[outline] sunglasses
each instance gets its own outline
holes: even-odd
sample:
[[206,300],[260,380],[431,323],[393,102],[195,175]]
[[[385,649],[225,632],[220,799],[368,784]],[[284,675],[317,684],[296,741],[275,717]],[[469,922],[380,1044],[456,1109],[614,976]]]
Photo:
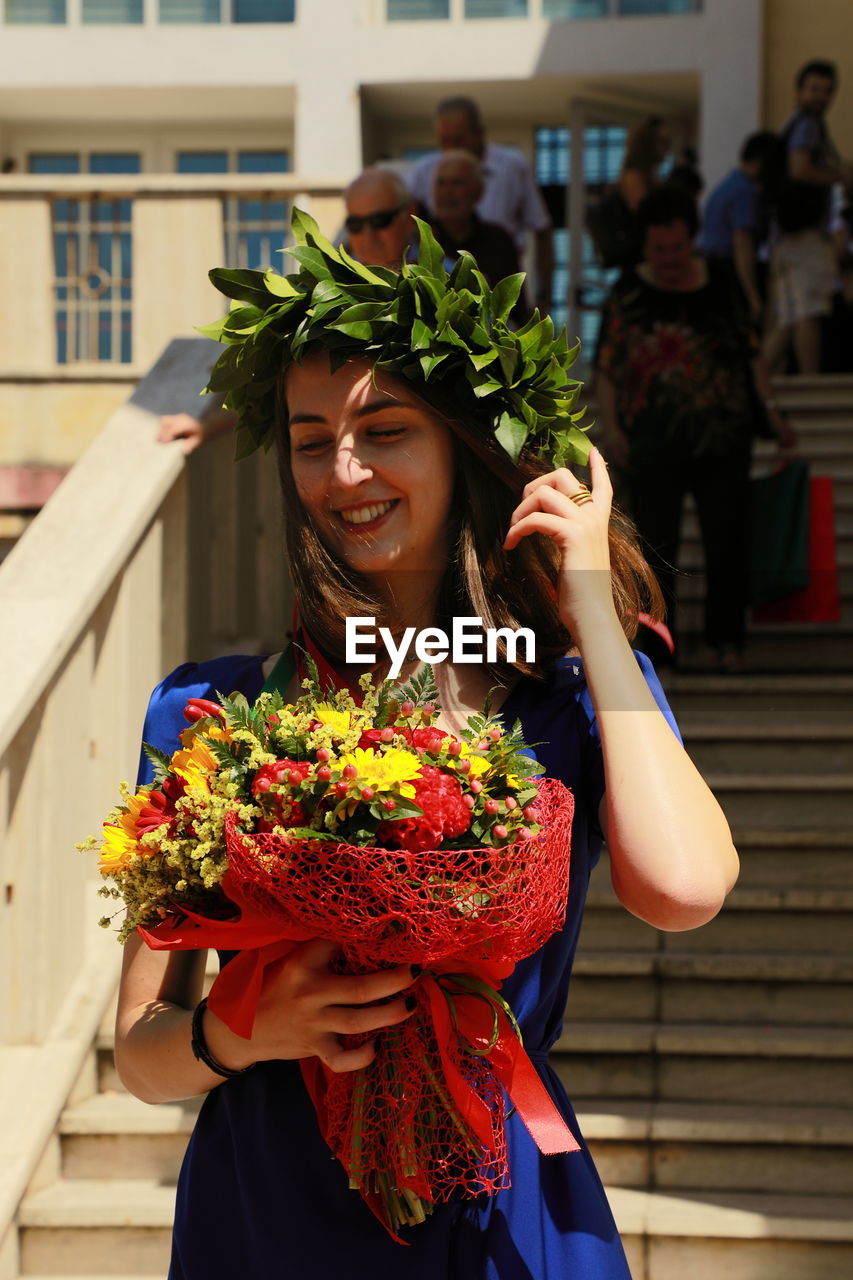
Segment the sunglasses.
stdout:
[[345,221],[346,230],[351,234],[360,234],[366,225],[377,231],[388,228],[398,215],[402,212],[406,205],[401,204],[392,209],[379,211],[366,215],[348,215]]

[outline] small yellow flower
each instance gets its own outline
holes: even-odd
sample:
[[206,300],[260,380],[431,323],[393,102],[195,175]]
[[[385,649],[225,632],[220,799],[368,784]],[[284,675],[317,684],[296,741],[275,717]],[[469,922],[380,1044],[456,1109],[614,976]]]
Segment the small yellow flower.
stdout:
[[336,736],[344,737],[355,727],[362,727],[362,717],[356,716],[351,711],[338,709],[329,702],[320,702],[313,709],[313,719],[319,722],[333,731]]
[[184,779],[188,791],[210,793],[209,775],[218,772],[219,763],[202,736],[198,735],[192,740],[191,746],[175,753],[171,762],[171,769],[180,777]]
[[358,785],[381,792],[394,791],[402,797],[414,798],[415,790],[412,781],[420,775],[420,760],[414,753],[398,748],[392,748],[383,753],[378,753],[372,748],[356,748],[353,752],[342,755],[340,761],[341,768],[351,765],[356,768]]

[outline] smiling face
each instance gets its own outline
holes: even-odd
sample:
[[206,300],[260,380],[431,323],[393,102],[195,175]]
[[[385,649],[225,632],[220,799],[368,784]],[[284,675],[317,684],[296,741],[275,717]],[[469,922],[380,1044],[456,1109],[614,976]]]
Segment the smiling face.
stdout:
[[290,434],[290,462],[297,493],[321,541],[329,550],[382,591],[391,575],[403,571],[434,575],[443,573],[449,553],[448,528],[454,481],[454,450],[450,430],[401,379],[379,373],[374,384],[372,364],[353,360],[331,375],[328,357],[323,351],[290,368],[286,377],[285,392]]

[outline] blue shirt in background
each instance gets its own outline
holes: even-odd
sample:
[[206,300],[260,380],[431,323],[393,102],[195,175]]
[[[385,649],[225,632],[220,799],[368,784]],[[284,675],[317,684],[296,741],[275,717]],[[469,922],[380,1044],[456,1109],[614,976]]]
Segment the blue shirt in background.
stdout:
[[759,202],[757,188],[740,168],[736,168],[712,191],[707,200],[704,211],[704,223],[699,239],[699,248],[705,255],[731,258],[733,254],[733,239],[735,230],[747,230],[755,233],[759,226]]

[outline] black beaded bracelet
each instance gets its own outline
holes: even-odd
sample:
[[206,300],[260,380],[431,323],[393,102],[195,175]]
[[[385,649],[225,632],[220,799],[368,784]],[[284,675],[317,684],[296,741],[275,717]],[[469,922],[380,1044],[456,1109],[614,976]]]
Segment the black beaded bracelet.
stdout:
[[191,1045],[194,1056],[212,1071],[225,1078],[231,1078],[239,1076],[251,1070],[254,1064],[238,1069],[229,1068],[218,1062],[209,1049],[205,1038],[203,1024],[203,1016],[208,1003],[205,996],[194,1009],[192,1020],[192,1034]]

